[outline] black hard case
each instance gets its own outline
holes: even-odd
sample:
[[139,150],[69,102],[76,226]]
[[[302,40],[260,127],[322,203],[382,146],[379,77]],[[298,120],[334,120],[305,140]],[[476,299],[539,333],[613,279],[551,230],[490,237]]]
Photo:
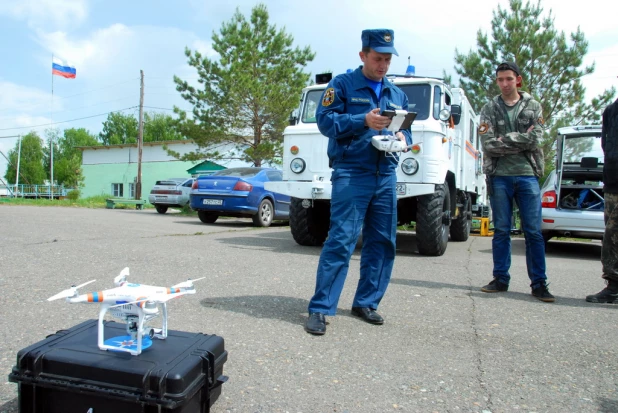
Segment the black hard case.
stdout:
[[[68,413],[73,412],[156,413],[206,413],[221,394],[221,386],[227,379],[223,374],[223,365],[227,359],[223,338],[218,336],[169,330],[167,340],[153,339],[152,346],[136,357],[126,353],[100,350],[97,345],[97,320],[89,320],[66,330],[61,330],[45,339],[18,352],[16,365],[9,376],[9,381],[17,383],[20,413]],[[105,322],[105,338],[126,335],[125,325],[114,322]]]

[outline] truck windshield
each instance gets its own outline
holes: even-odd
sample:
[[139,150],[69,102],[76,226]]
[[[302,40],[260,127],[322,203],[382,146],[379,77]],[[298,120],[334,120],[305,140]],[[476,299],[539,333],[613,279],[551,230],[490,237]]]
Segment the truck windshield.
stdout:
[[[427,120],[430,114],[431,100],[431,86],[428,84],[415,84],[413,85],[399,85],[400,89],[407,95],[409,102],[409,112],[417,112],[416,120]],[[322,95],[323,90],[310,90],[305,96],[303,107],[302,118],[302,123],[316,123],[316,111]]]
[[316,112],[323,90],[311,90],[306,94],[303,107],[302,118],[302,123],[316,123]]
[[407,95],[409,102],[408,111],[417,113],[416,120],[427,120],[430,114],[431,92],[431,86],[428,84],[414,84],[412,85],[399,85],[399,88]]

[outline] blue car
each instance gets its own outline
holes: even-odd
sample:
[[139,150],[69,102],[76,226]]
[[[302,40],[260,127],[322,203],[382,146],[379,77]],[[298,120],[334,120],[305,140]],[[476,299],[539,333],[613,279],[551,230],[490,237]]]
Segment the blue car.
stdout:
[[289,220],[290,196],[264,190],[264,182],[282,180],[282,172],[278,169],[255,167],[242,167],[221,170],[211,175],[199,176],[193,184],[190,194],[190,207],[197,212],[200,220],[204,223],[214,223],[219,216],[238,217],[252,217],[255,226],[266,227],[270,226],[273,220]]

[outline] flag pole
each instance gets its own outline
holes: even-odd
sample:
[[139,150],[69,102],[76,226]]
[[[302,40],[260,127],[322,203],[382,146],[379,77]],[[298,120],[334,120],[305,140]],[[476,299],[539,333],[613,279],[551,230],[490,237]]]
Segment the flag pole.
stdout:
[[52,52],[52,73],[51,78],[52,76],[51,89],[51,99],[50,122],[50,200],[53,200],[53,176],[54,178],[53,169],[53,134],[52,130],[53,124],[53,82],[54,78],[53,69],[53,61],[54,57]]

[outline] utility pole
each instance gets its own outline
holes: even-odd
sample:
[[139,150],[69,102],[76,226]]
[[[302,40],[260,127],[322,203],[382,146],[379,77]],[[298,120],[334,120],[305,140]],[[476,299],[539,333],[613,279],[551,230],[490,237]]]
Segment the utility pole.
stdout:
[[135,199],[139,200],[141,199],[142,185],[142,170],[141,166],[142,160],[143,133],[143,110],[144,88],[144,77],[143,70],[140,70],[140,80],[141,78],[140,90],[139,120],[138,137],[138,166],[136,187],[135,194]]
[[19,189],[19,178],[20,168],[21,148],[21,135],[19,135],[18,140],[19,138],[18,145],[18,155],[17,164],[16,175],[15,190],[13,194],[15,198],[15,196]]
[[54,152],[53,141],[54,137],[52,131],[52,134],[50,134],[50,200],[54,200],[54,170],[53,166]]

